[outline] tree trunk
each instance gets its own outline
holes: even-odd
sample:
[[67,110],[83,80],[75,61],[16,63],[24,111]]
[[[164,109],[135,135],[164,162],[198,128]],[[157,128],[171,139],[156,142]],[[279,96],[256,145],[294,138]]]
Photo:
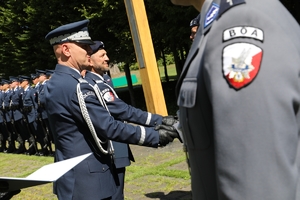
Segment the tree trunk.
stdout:
[[179,74],[180,75],[182,70],[182,66],[180,60],[176,47],[174,44],[171,44],[171,50],[172,50],[175,62],[176,70],[177,74],[177,78],[179,78]]
[[169,79],[167,70],[167,66],[164,50],[163,49],[161,50],[162,54],[163,62],[164,70],[165,78],[166,82],[169,82]]
[[129,95],[130,93],[131,105],[134,107],[136,107],[136,105],[134,97],[134,92],[132,82],[130,71],[129,66],[128,64],[125,64],[124,69],[126,77],[128,87]]

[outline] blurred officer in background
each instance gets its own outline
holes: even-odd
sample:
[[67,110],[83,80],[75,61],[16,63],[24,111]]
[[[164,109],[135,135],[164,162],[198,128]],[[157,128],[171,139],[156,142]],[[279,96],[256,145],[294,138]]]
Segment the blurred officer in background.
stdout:
[[[54,143],[53,136],[53,134],[50,128],[49,122],[47,117],[47,119],[46,118],[45,122],[47,125],[47,126],[49,133],[49,138],[51,143]],[[49,80],[54,72],[54,70],[51,70],[47,69],[46,72],[47,80]],[[46,102],[44,102],[45,100],[45,96],[43,92],[42,99],[41,101],[44,103]],[[53,150],[51,149],[50,149],[51,151]]]
[[[125,103],[125,102],[118,98],[118,96],[113,88],[112,82],[110,78],[107,74],[109,70],[109,59],[106,51],[104,48],[104,43],[101,41],[94,41],[95,44],[91,45],[92,50],[92,54],[90,59],[91,69],[85,74],[85,78],[89,83],[93,85],[97,85],[111,115],[117,120],[153,127],[161,124],[168,125],[172,125],[175,121],[174,117],[170,116],[165,117],[140,110]],[[117,192],[113,195],[112,199],[124,199],[123,191],[124,187],[125,167],[130,165],[130,160],[134,161],[133,156],[128,144],[113,141],[114,151],[115,149],[114,163],[119,179],[119,184],[117,184]]]
[[32,85],[31,86],[32,90],[31,91],[32,94],[30,94],[34,96],[34,107],[37,113],[38,103],[38,90],[37,92],[39,85],[39,76],[35,73],[30,75],[32,83],[34,84]]
[[36,99],[35,100],[37,104],[37,130],[40,134],[39,138],[38,136],[38,141],[41,145],[41,150],[40,155],[43,156],[48,156],[48,155],[52,156],[53,152],[52,151],[49,127],[48,117],[47,112],[46,112],[44,103],[45,93],[44,89],[46,84],[47,84],[48,79],[47,78],[47,72],[44,70],[36,69],[36,75],[38,78],[38,83],[36,86],[35,95]]
[[201,13],[201,25],[194,40],[176,89],[178,98],[177,102],[180,108],[180,119],[190,160],[192,184],[192,195],[194,200],[248,200],[261,199],[268,200],[299,199],[297,188],[299,184],[299,156],[296,152],[299,148],[300,80],[300,29],[298,24],[295,20],[279,1],[267,0],[263,1],[257,0],[171,0],[175,4],[187,6],[192,5]]
[[19,144],[17,149],[15,153],[19,154],[26,153],[25,142],[28,134],[22,119],[23,119],[21,111],[20,111],[23,89],[20,85],[20,81],[18,77],[10,76],[9,78],[11,83],[10,84],[11,92],[9,98],[9,106],[10,112],[9,117],[11,118],[10,121],[12,128],[12,130],[16,138],[16,140]]
[[51,70],[47,69],[46,72],[47,80],[49,80],[54,72],[54,70]]
[[30,155],[34,155],[39,152],[38,151],[36,142],[36,138],[38,134],[37,131],[37,123],[36,121],[37,111],[35,108],[35,100],[34,93],[31,91],[33,90],[30,86],[30,82],[31,78],[23,75],[24,76],[20,76],[21,86],[23,88],[22,103],[22,109],[21,109],[23,116],[23,120],[27,129],[29,134],[28,137],[29,147],[26,153],[26,154]]
[[114,150],[110,140],[133,144],[137,144],[152,147],[164,146],[178,137],[178,133],[174,130],[167,130],[159,128],[156,131],[153,127],[136,126],[118,121],[111,116],[103,103],[103,97],[89,84],[85,80],[81,78],[80,72],[89,67],[89,60],[92,53],[90,45],[93,43],[89,35],[87,26],[90,20],[84,20],[59,27],[51,31],[46,36],[52,46],[58,62],[56,66],[55,71],[45,88],[46,99],[45,104],[49,119],[50,124],[54,134],[55,146],[55,161],[60,161],[87,153],[92,152],[94,153],[55,182],[54,187],[54,191],[60,199],[66,200],[77,199],[93,200],[98,199],[110,199],[116,192],[117,174],[114,170],[113,161]]
[[2,152],[6,151],[6,142],[8,135],[7,130],[5,129],[4,114],[3,112],[4,108],[3,110],[4,97],[3,99],[4,95],[3,86],[4,82],[2,80],[0,83],[0,107],[1,105],[0,114],[0,152]]
[[3,122],[4,127],[7,131],[8,135],[7,136],[7,141],[8,145],[7,148],[5,152],[8,153],[14,153],[16,149],[15,148],[15,138],[13,134],[11,123],[11,118],[10,113],[11,113],[9,108],[11,92],[10,85],[10,81],[8,80],[2,79],[3,84],[2,88],[4,93],[3,94],[2,101],[3,99],[2,106],[3,118],[4,124]]
[[190,39],[193,41],[195,37],[199,26],[201,15],[202,14],[198,14],[197,17],[191,20],[190,25],[191,30]]
[[39,79],[37,78],[39,78],[37,74],[35,73],[30,75],[33,85],[32,87],[35,88],[37,88],[39,84]]

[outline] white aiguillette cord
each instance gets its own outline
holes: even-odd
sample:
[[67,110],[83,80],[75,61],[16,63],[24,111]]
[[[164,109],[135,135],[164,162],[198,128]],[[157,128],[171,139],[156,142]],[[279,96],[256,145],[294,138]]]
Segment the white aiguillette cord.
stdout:
[[[95,93],[101,104],[108,112],[110,115],[110,113],[106,104],[103,98],[100,94],[100,90],[97,85],[96,83],[95,86],[90,85],[87,81],[81,78],[78,79],[79,83],[77,85],[77,95],[81,111],[84,118],[95,141],[97,146],[102,153],[105,154],[109,154],[113,156],[114,154],[114,149],[111,140],[101,141],[98,137],[94,127],[87,110],[83,95],[80,88],[80,83],[87,83],[94,89]],[[104,149],[102,145],[103,144],[107,143],[108,141],[108,146],[107,150]]]

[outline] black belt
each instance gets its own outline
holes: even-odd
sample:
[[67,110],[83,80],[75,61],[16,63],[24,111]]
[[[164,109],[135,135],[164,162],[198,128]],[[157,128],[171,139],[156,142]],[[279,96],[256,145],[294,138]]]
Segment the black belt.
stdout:
[[19,105],[11,105],[11,110],[15,111],[16,110],[19,108]]
[[22,112],[30,112],[32,110],[33,106],[24,106],[22,110],[24,111]]

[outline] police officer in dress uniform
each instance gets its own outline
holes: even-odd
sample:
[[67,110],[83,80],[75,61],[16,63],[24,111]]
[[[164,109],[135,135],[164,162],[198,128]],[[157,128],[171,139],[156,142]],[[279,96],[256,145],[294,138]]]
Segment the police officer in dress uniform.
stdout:
[[[37,73],[37,72],[30,75],[32,82],[33,83],[31,92],[34,97],[34,107],[36,115],[36,125],[35,129],[36,137],[36,142],[38,142],[39,143],[41,147],[45,147],[45,141],[44,143],[45,133],[45,128],[43,127],[43,123],[41,122],[42,118],[40,112],[37,111],[41,111],[39,109],[39,91],[40,83],[39,81],[40,73]],[[36,153],[36,155],[41,156],[45,155],[44,154],[44,153],[39,151],[39,152]],[[44,71],[42,69],[40,72],[44,73]],[[38,71],[38,69],[35,70]],[[41,148],[44,149],[46,148]]]
[[38,110],[41,114],[41,121],[43,125],[45,134],[44,140],[45,144],[45,149],[43,150],[43,154],[52,156],[53,154],[51,144],[51,135],[52,135],[48,119],[47,113],[45,109],[45,93],[44,88],[53,72],[54,71],[50,70],[46,69],[48,70],[38,70],[36,71],[40,73],[39,80],[40,83],[38,97],[39,104],[39,108]]
[[80,72],[89,66],[89,59],[92,52],[89,45],[93,43],[89,35],[87,27],[89,20],[84,20],[59,27],[48,33],[46,37],[50,42],[53,47],[58,63],[56,66],[55,71],[45,88],[46,99],[45,103],[51,128],[53,129],[56,150],[55,153],[55,161],[60,161],[90,152],[94,153],[64,175],[54,185],[54,190],[59,199],[70,200],[84,199],[86,200],[109,199],[116,193],[116,184],[115,179],[117,175],[112,166],[113,149],[110,140],[152,147],[157,147],[159,144],[164,146],[178,137],[178,133],[173,130],[160,129],[156,130],[152,127],[136,126],[115,120],[101,102],[101,97],[93,87],[81,78]]
[[10,112],[9,114],[11,126],[15,136],[16,141],[19,143],[18,147],[15,153],[19,154],[26,153],[25,142],[28,133],[27,133],[23,123],[22,116],[22,114],[20,110],[21,102],[21,97],[23,90],[24,89],[19,86],[20,83],[19,78],[14,76],[10,76],[9,78],[11,83],[10,84],[11,92],[9,98],[9,106]]
[[[51,145],[53,143],[54,143],[52,130],[50,129],[50,125],[48,119],[46,111],[45,113],[46,118],[44,118],[44,121],[47,127],[48,142],[48,147],[50,151],[51,156],[53,156],[53,151]],[[49,80],[54,72],[54,70],[46,69],[46,73],[47,81]],[[44,91],[40,94],[42,104],[45,103],[45,98]],[[47,83],[46,81],[45,83]]]
[[11,119],[9,106],[10,100],[11,91],[10,88],[10,81],[5,79],[2,79],[3,85],[3,95],[2,99],[3,101],[1,107],[2,107],[3,119],[4,124],[3,122],[4,127],[2,128],[6,129],[7,137],[6,139],[8,144],[7,148],[4,152],[8,153],[12,153],[16,150],[15,147],[15,139],[13,134],[11,125],[10,120]]
[[298,199],[299,171],[298,167],[299,157],[297,153],[299,140],[300,72],[300,28],[295,20],[278,0],[221,0],[217,1],[201,0],[172,0],[173,3],[181,5],[192,5],[201,12],[201,26],[193,43],[177,86],[178,104],[180,108],[180,120],[188,150],[191,171],[193,199],[200,200],[228,200],[247,200],[260,199],[269,200]]
[[[93,52],[90,59],[91,65],[91,71],[87,71],[85,75],[85,79],[91,84],[93,85],[97,84],[100,91],[100,93],[103,97],[110,113],[114,118],[121,121],[125,121],[146,126],[151,126],[153,127],[160,124],[168,125],[172,125],[175,121],[174,117],[171,116],[163,117],[160,115],[149,113],[133,107],[127,104],[119,98],[113,88],[113,85],[111,80],[107,73],[109,70],[109,59],[106,52],[104,48],[104,43],[101,41],[94,41],[95,44],[91,45],[92,50]],[[123,188],[124,190],[124,183],[125,167],[130,165],[130,160],[134,161],[133,156],[128,144],[113,141],[114,151],[115,149],[114,162],[118,175],[119,179],[119,183],[117,188],[117,192],[113,195],[112,199],[124,199]]]
[[190,22],[190,26],[191,30],[190,39],[193,41],[196,35],[198,28],[200,24],[198,23],[200,23],[201,13],[199,13],[196,18],[192,19]]
[[[2,152],[6,151],[6,143],[7,133],[4,127],[4,119],[2,106],[1,106],[0,113],[0,152]],[[1,81],[0,84],[0,105],[4,105],[3,104],[3,100],[4,102],[3,96],[4,98],[3,85],[3,81]]]
[[29,143],[29,147],[26,153],[28,155],[34,155],[38,153],[37,145],[36,142],[36,138],[38,134],[37,131],[37,123],[36,121],[37,111],[35,108],[35,97],[33,92],[31,91],[33,90],[30,85],[30,80],[32,79],[28,76],[23,75],[21,76],[20,77],[21,87],[23,88],[22,103],[22,108],[23,120],[27,130],[29,134],[27,139]]
[[54,72],[54,70],[47,69],[46,72],[47,80],[49,80]]
[[35,89],[38,87],[39,83],[39,79],[37,78],[39,78],[37,74],[35,73],[31,73],[33,74],[30,74],[31,79],[32,83],[33,83],[32,88]]
[[48,80],[47,78],[46,71],[44,70],[36,69],[36,74],[38,78],[39,83],[36,88],[35,93],[36,91],[36,99],[35,99],[37,106],[37,120],[38,128],[37,126],[38,131],[40,134],[38,138],[38,141],[41,145],[41,149],[42,147],[40,154],[41,156],[45,156],[52,155],[52,151],[51,146],[49,139],[49,126],[47,113],[45,109],[44,100],[44,88]]

